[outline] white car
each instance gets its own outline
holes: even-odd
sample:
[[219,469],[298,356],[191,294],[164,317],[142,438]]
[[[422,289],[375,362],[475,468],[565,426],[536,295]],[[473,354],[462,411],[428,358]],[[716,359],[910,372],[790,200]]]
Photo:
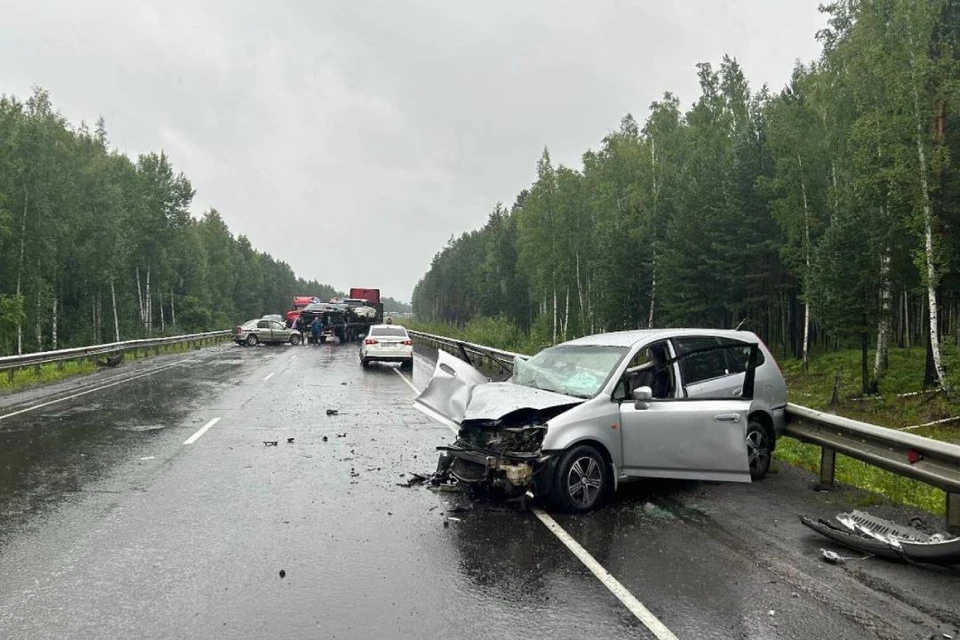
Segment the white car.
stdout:
[[360,360],[363,367],[368,367],[370,362],[376,361],[383,362],[401,362],[401,368],[413,368],[413,348],[412,341],[405,328],[399,325],[385,324],[371,325],[369,332],[361,344],[360,349]]

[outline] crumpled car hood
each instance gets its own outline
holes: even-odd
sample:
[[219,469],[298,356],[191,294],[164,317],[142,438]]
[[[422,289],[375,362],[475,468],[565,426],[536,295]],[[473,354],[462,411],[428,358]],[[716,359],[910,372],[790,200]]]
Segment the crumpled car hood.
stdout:
[[491,382],[476,369],[459,359],[443,351],[439,351],[436,368],[430,382],[415,401],[415,406],[428,415],[448,425],[457,426],[466,421],[496,420],[521,409],[544,410],[567,406],[571,407],[583,402],[582,398],[536,389],[507,382]]

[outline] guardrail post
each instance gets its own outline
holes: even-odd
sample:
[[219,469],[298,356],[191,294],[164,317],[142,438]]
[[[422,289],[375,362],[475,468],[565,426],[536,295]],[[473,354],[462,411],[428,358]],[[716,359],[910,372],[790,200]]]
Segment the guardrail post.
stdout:
[[14,381],[16,368],[10,368],[7,372],[8,382],[12,384]]
[[836,452],[834,449],[827,447],[822,447],[821,452],[820,475],[820,486],[833,487],[835,476]]
[[960,534],[960,493],[953,493],[948,491],[946,494],[946,510],[947,528],[950,533]]

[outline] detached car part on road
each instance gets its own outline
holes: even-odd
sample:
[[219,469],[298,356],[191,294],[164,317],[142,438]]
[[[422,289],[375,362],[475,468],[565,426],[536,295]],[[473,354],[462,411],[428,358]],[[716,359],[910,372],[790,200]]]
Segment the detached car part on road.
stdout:
[[464,483],[496,488],[513,497],[530,491],[569,511],[593,510],[624,479],[642,477],[748,482],[766,475],[776,440],[785,427],[786,385],[772,355],[758,338],[751,332],[698,329],[669,329],[609,333],[577,339],[544,350],[529,359],[515,359],[513,375],[507,382],[492,382],[468,364],[440,350],[432,379],[414,404],[426,414],[459,430],[455,444],[442,449],[438,470]]
[[296,345],[300,344],[301,336],[296,330],[289,328],[281,321],[265,317],[265,318],[251,320],[233,329],[232,339],[238,344],[246,346],[255,346],[260,343],[270,344],[285,343]]

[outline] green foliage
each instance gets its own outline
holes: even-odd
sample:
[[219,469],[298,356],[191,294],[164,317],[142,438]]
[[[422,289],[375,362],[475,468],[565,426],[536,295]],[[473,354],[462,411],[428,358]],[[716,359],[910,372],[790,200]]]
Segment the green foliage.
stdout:
[[[454,238],[438,253],[414,292],[413,306],[418,319],[466,326],[473,318],[505,316],[544,343],[602,331],[663,326],[743,327],[756,331],[777,354],[799,356],[802,351],[872,346],[884,326],[891,345],[922,345],[928,338],[929,307],[925,284],[932,281],[939,298],[939,332],[947,343],[960,333],[960,172],[952,161],[960,151],[960,4],[955,0],[877,0],[873,2],[837,2],[824,6],[829,26],[817,35],[825,48],[817,61],[798,65],[780,92],[752,91],[737,61],[725,56],[718,65],[697,64],[700,96],[686,112],[669,92],[652,105],[642,126],[629,114],[594,148],[584,153],[580,169],[555,164],[546,148],[536,163],[536,178],[509,210],[497,203],[485,227]],[[926,223],[930,223],[930,249],[926,245]],[[919,371],[913,387],[926,376]]]
[[[118,332],[121,339],[222,328],[267,313],[281,313],[289,308],[294,295],[315,295],[325,300],[339,294],[330,286],[298,279],[288,265],[254,249],[245,237],[236,238],[213,208],[197,220],[188,214],[195,190],[186,176],[176,171],[165,153],[147,153],[133,160],[109,148],[102,118],[92,133],[84,122],[74,128],[56,112],[46,91],[37,88],[25,102],[2,95],[0,101],[0,354],[111,341]],[[54,321],[58,340],[53,345]]]

